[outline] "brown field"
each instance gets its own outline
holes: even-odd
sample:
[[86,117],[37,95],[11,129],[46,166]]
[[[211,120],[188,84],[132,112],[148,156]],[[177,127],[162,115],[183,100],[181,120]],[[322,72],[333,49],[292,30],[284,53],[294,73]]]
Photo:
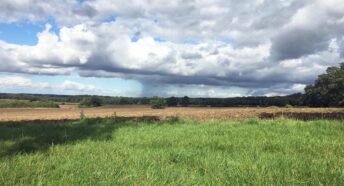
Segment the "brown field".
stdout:
[[177,117],[183,119],[207,120],[218,119],[238,119],[261,118],[267,118],[286,117],[300,119],[344,119],[344,109],[334,108],[277,108],[273,107],[267,108],[209,108],[191,107],[183,108],[179,107],[162,109],[154,109],[144,106],[129,106],[111,107],[89,108],[78,108],[74,105],[66,105],[61,108],[55,109],[28,109],[26,108],[22,109],[18,108],[12,109],[0,109],[0,122],[19,121],[48,120],[76,120],[80,118],[80,113],[83,112],[88,118],[116,116],[121,117],[154,117],[160,119],[164,119],[172,117]]

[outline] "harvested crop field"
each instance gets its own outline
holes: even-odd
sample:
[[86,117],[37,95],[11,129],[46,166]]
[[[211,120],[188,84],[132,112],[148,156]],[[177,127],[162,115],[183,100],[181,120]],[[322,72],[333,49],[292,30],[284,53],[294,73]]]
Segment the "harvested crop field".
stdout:
[[153,117],[159,119],[164,119],[172,117],[177,117],[181,119],[205,120],[220,119],[239,119],[262,118],[268,119],[280,117],[286,117],[298,119],[344,119],[344,109],[334,108],[273,108],[275,107],[267,108],[217,108],[183,107],[175,107],[163,109],[153,109],[143,106],[132,107],[132,106],[109,107],[91,108],[82,108],[64,106],[66,107],[54,109],[46,109],[48,108],[40,109],[0,109],[0,122],[17,121],[50,120],[76,120],[80,118],[80,113],[83,112],[86,117],[90,118],[115,116],[122,117]]

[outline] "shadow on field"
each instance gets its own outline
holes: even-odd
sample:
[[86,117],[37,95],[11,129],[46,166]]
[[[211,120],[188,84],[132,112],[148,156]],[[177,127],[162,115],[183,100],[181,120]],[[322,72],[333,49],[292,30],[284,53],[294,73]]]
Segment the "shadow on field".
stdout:
[[97,141],[102,140],[106,141],[112,139],[112,136],[115,130],[123,126],[134,125],[138,122],[142,122],[153,123],[160,120],[156,117],[146,116],[145,117],[135,118],[123,118],[119,117],[111,118],[103,118],[86,119],[78,121],[40,121],[0,123],[0,158],[17,154],[26,153],[32,153],[40,151],[43,152],[47,151],[51,146],[63,144],[72,144],[78,141],[87,140],[92,140]]
[[277,112],[273,113],[261,113],[259,116],[260,119],[267,119],[286,118],[295,119],[307,121],[308,120],[324,119],[329,120],[344,120],[344,112],[330,112],[326,113],[316,112]]

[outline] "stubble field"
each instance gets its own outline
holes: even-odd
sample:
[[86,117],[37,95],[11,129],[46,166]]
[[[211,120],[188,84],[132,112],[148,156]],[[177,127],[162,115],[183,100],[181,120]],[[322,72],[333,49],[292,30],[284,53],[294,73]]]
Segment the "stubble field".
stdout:
[[280,117],[287,117],[297,119],[344,119],[344,109],[334,108],[279,108],[275,107],[265,108],[223,108],[179,107],[175,107],[163,109],[152,109],[147,106],[126,106],[110,107],[88,108],[79,108],[74,105],[64,105],[59,108],[50,108],[34,109],[30,108],[0,109],[0,122],[19,121],[51,120],[77,120],[80,118],[80,114],[83,113],[88,118],[92,118],[101,117],[101,118],[113,116],[115,115],[119,117],[152,117],[163,120],[167,118],[176,117],[180,119],[202,120],[233,119],[250,119],[257,118],[268,119]]

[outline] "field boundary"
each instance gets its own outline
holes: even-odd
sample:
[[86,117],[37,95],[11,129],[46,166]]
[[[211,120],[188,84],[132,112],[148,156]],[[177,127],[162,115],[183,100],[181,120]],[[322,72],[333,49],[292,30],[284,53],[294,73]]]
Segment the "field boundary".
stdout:
[[322,112],[276,112],[274,113],[261,113],[259,116],[260,119],[267,119],[286,118],[290,119],[307,120],[315,120],[319,119],[334,120],[344,120],[344,113],[342,112],[326,112],[328,113]]

